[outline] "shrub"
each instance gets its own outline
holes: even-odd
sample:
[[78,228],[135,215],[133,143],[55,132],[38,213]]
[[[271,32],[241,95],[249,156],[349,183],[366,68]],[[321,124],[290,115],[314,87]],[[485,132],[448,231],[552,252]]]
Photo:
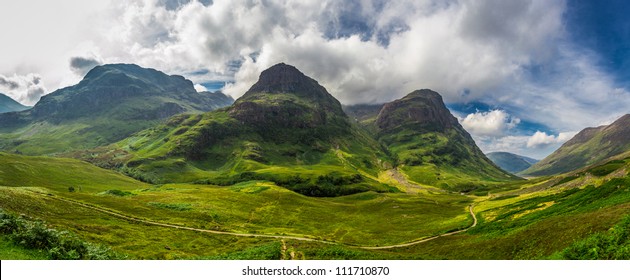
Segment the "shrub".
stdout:
[[15,244],[23,247],[29,249],[43,250],[47,252],[50,259],[80,260],[78,259],[93,260],[119,259],[123,257],[113,252],[107,247],[91,244],[84,241],[66,231],[60,231],[46,227],[44,223],[40,221],[31,221],[20,218],[6,212],[0,208],[0,233],[6,235]]
[[134,195],[134,194],[128,191],[124,191],[115,189],[111,190],[108,190],[102,193],[105,194],[110,195],[117,196],[121,197]]
[[594,234],[583,240],[576,242],[561,252],[561,257],[565,259],[586,260],[601,260],[630,259],[630,216],[626,216],[623,220],[607,232],[603,233]]

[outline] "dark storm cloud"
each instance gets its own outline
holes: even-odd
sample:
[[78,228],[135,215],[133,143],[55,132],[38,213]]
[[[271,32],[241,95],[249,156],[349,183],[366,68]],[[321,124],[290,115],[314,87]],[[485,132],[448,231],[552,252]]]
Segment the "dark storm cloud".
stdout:
[[70,66],[72,71],[78,75],[83,76],[93,68],[101,64],[102,63],[93,58],[76,57],[72,57],[70,60]]
[[0,75],[0,85],[2,85],[9,88],[9,89],[14,90],[12,89],[17,89],[19,86],[20,85],[16,82],[4,77]]

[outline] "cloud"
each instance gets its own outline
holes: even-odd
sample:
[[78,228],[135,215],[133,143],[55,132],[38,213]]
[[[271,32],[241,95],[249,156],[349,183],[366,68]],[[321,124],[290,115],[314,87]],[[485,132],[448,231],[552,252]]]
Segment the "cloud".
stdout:
[[467,115],[465,118],[460,119],[460,122],[467,131],[473,135],[478,136],[500,136],[506,134],[508,130],[514,128],[520,123],[520,119],[512,117],[509,114],[502,110],[494,110],[486,112],[479,112]]
[[19,102],[26,105],[31,105],[38,101],[40,97],[46,94],[47,90],[42,84],[42,80],[39,74],[31,73],[22,76],[15,74],[9,78],[0,74],[0,92],[4,92],[10,97]]
[[194,87],[197,92],[205,92],[209,90],[204,86],[199,84],[194,84]]
[[3,86],[11,90],[17,89],[19,86],[20,85],[16,82],[12,80],[1,75],[0,76],[0,86]]
[[[430,88],[441,93],[447,103],[483,102],[502,111],[472,114],[465,124],[479,143],[484,136],[483,148],[509,143],[534,153],[543,150],[506,136],[524,137],[519,128],[509,129],[511,120],[543,124],[550,130],[539,129],[548,135],[562,131],[575,131],[609,120],[610,116],[626,113],[630,107],[630,92],[617,84],[614,76],[598,67],[603,60],[597,54],[574,44],[566,26],[567,1],[524,0],[520,1],[429,0],[411,1],[360,0],[346,1],[322,0],[287,1],[215,0],[147,0],[86,2],[77,0],[67,0],[65,5],[43,1],[35,12],[30,5],[16,2],[13,8],[0,11],[0,24],[8,26],[14,22],[26,22],[20,30],[7,30],[7,38],[22,38],[3,42],[0,71],[4,75],[40,73],[50,89],[77,83],[78,76],[90,67],[79,62],[134,63],[173,74],[184,74],[196,84],[227,82],[223,92],[239,98],[255,81],[263,70],[279,62],[291,64],[318,81],[344,104],[387,102],[420,88]],[[20,84],[20,90],[13,90],[24,100],[34,100]],[[501,112],[519,117],[503,119]],[[68,61],[74,59],[78,64],[68,68]],[[41,29],[44,23],[51,28]]]
[[552,135],[548,135],[546,132],[537,131],[535,134],[528,138],[527,143],[527,148],[539,148],[548,146],[554,144],[561,144],[567,141],[573,137],[577,133],[573,132],[568,132],[560,133],[556,136]]
[[92,69],[96,66],[102,64],[99,60],[95,58],[77,57],[72,57],[70,60],[70,66],[72,71],[78,75],[82,77],[86,74]]

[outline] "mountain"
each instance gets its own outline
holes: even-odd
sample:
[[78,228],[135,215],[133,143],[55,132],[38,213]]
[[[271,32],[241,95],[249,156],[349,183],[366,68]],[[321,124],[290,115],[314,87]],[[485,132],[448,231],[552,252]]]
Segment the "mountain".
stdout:
[[272,181],[279,185],[310,196],[334,196],[366,191],[389,192],[397,189],[379,183],[377,177],[385,162],[390,161],[379,144],[351,121],[343,111],[340,103],[312,78],[308,77],[292,66],[280,63],[262,72],[257,82],[231,106],[203,114],[187,114],[175,116],[160,126],[142,131],[110,147],[94,150],[82,155],[82,159],[90,161],[104,167],[117,168],[141,180],[157,183],[174,182],[196,182],[229,185],[243,181],[260,180]]
[[528,168],[539,161],[539,160],[534,159],[519,155],[511,153],[505,152],[492,152],[485,155],[489,158],[489,159],[502,169],[511,173],[515,174]]
[[60,89],[42,97],[34,107],[25,111],[0,114],[0,149],[5,150],[18,151],[28,154],[48,154],[80,149],[85,149],[116,142],[136,132],[158,124],[160,121],[177,114],[186,113],[202,113],[232,104],[232,99],[220,93],[197,93],[192,82],[181,76],[165,74],[157,70],[144,68],[131,64],[112,64],[95,67],[76,85]]
[[359,124],[348,117],[339,102],[314,80],[292,66],[280,63],[262,72],[258,81],[231,106],[201,115],[187,114],[173,117],[160,126],[142,131],[110,147],[91,151],[78,157],[103,167],[116,168],[139,179],[153,183],[192,182],[228,185],[251,180],[266,180],[309,196],[336,196],[371,190],[379,192],[397,191],[386,183],[400,177],[393,168],[398,166],[402,174],[419,183],[440,187],[449,191],[463,192],[486,189],[495,183],[513,180],[518,178],[503,171],[486,158],[468,134],[446,108],[440,95],[430,90],[415,91],[402,99],[363,110],[366,117],[381,108],[376,116],[366,118]]
[[417,182],[436,186],[455,191],[474,191],[487,182],[498,182],[516,179],[516,177],[503,171],[488,159],[476,145],[474,141],[445,106],[441,96],[436,92],[426,89],[415,91],[398,100],[385,104],[374,121],[377,132],[376,138],[385,145],[409,178]]
[[626,114],[611,124],[609,125],[584,129],[564,144],[550,155],[521,173],[522,175],[537,176],[542,176],[563,173],[571,171],[594,164],[619,154],[630,151],[630,114]]
[[31,107],[28,107],[21,104],[7,96],[1,93],[0,94],[0,113],[22,111],[27,109]]

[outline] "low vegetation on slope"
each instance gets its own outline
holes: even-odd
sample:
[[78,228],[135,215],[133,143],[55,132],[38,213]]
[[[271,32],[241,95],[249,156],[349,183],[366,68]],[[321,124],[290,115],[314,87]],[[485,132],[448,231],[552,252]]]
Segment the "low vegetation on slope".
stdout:
[[532,176],[541,176],[557,174],[568,172],[595,164],[614,156],[630,151],[630,113],[618,119],[610,125],[593,128],[586,128],[564,144],[557,150],[539,162],[522,172],[523,175]]
[[[14,247],[18,247],[17,251],[28,255],[43,256],[50,259],[61,260],[96,260],[119,259],[124,257],[101,245],[90,244],[82,240],[66,231],[60,231],[47,227],[42,221],[30,221],[6,212],[0,208],[0,238],[11,242],[7,246]],[[7,255],[5,259],[20,257],[13,255]]]
[[180,113],[201,113],[230,105],[233,101],[231,97],[226,96],[221,93],[197,92],[194,88],[192,82],[180,76],[170,76],[156,70],[144,68],[131,64],[112,64],[94,67],[78,84],[57,90],[44,96],[36,105],[27,110],[0,114],[0,150],[23,153],[30,155],[45,155],[92,148],[113,143],[141,130],[154,126],[167,118]]

